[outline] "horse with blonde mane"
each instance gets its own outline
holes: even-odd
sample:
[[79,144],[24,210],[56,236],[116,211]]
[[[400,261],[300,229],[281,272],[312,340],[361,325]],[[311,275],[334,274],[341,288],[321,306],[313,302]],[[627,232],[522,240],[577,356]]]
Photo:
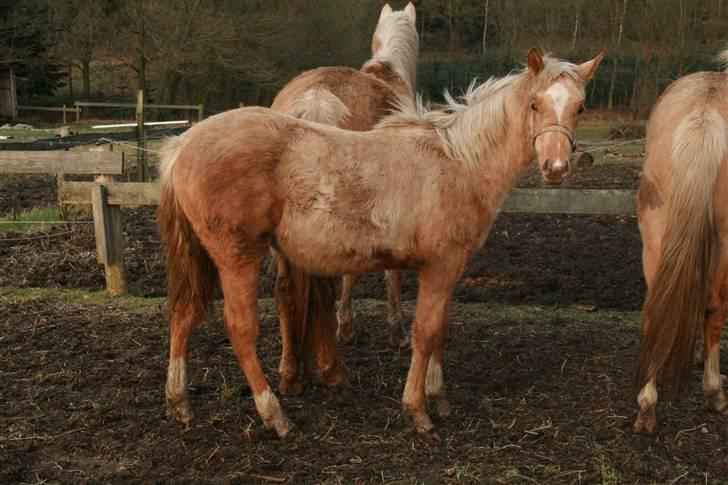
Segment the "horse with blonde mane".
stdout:
[[[404,104],[412,104],[419,48],[415,7],[410,3],[401,11],[395,11],[387,4],[382,8],[372,42],[372,58],[358,70],[346,67],[324,67],[302,73],[286,85],[275,98],[271,108],[298,118],[356,131],[369,130],[382,118]],[[300,366],[306,368],[309,363],[300,360],[309,353],[304,349],[312,343],[314,333],[320,334],[319,342],[329,349],[336,345],[331,327],[335,326],[335,278],[307,274],[290,261],[278,254],[276,258],[277,275],[275,294],[282,339],[282,352],[279,369],[280,377],[279,391],[283,394],[297,394],[303,389],[298,379]],[[402,326],[404,320],[401,301],[401,271],[386,270],[390,343],[394,346],[405,346],[408,340]],[[338,317],[338,340],[346,344],[353,339],[352,312],[352,293],[355,275],[346,275],[343,279],[343,287]],[[319,376],[326,385],[336,385],[340,380],[340,374],[329,375],[326,370],[319,368]],[[326,349],[316,354],[323,355],[327,353]]]
[[[219,278],[224,296],[224,319],[227,333],[252,392],[256,408],[265,426],[284,438],[294,429],[268,384],[257,357],[256,344],[259,323],[257,299],[260,268],[270,246],[309,274],[328,276],[388,269],[414,269],[418,272],[419,288],[412,334],[412,357],[401,403],[417,431],[428,438],[438,438],[425,407],[428,397],[441,417],[451,414],[442,374],[450,298],[468,259],[484,243],[503,196],[536,157],[545,181],[558,184],[568,172],[578,114],[583,107],[586,86],[603,55],[579,65],[542,56],[532,48],[524,70],[470,89],[461,104],[451,99],[445,109],[428,111],[419,104],[383,120],[373,130],[356,132],[302,120],[263,108],[242,108],[212,116],[166,144],[161,161],[159,223],[165,247],[168,281],[170,332],[170,357],[166,392],[168,413],[184,423],[192,418],[186,387],[188,331],[203,317]],[[326,357],[329,368],[336,373],[340,367],[335,353]]]
[[643,268],[648,290],[642,313],[642,327],[644,338],[638,358],[635,379],[639,413],[634,425],[635,432],[654,433],[656,429],[657,380],[662,377],[672,398],[682,394],[690,377],[697,331],[702,326],[704,338],[703,360],[704,366],[703,389],[707,408],[728,415],[728,400],[723,390],[719,366],[720,334],[728,313],[728,49],[721,56],[727,72],[700,72],[680,78],[669,86],[653,108],[648,125],[646,155],[638,200],[639,225],[643,243]]

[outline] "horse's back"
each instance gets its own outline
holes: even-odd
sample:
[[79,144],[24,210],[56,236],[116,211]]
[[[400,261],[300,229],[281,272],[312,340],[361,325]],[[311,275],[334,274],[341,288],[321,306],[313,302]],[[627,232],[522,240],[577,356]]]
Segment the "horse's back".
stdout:
[[[387,84],[373,76],[348,67],[323,67],[302,73],[287,84],[276,97],[271,108],[289,115],[339,127],[347,130],[362,131],[368,130],[381,118],[397,107],[397,95]],[[338,104],[346,108],[345,115],[336,119],[326,115],[332,112],[324,108]],[[321,118],[309,117],[302,113],[321,113]],[[334,112],[344,113],[340,108]]]

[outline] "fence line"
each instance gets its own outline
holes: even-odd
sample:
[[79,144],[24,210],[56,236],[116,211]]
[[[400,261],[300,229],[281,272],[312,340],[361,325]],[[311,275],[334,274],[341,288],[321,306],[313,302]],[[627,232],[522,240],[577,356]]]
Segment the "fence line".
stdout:
[[[120,210],[122,206],[159,205],[159,185],[154,182],[113,182],[113,174],[123,174],[123,159],[121,153],[110,152],[114,145],[108,144],[108,152],[47,152],[42,156],[32,154],[38,152],[0,152],[0,173],[83,173],[95,175],[95,182],[65,181],[61,175],[58,181],[58,203],[91,205],[92,209],[98,262],[104,265],[107,290],[113,294],[124,294],[127,289],[124,256],[124,244]],[[510,213],[635,215],[637,195],[635,190],[518,189],[513,189],[501,204],[501,212]],[[92,221],[58,221],[58,223],[89,223]],[[28,223],[50,223],[55,221],[28,221]],[[41,239],[56,235],[42,235],[34,238]],[[14,241],[25,241],[33,238],[21,238]],[[21,221],[7,221],[7,223],[17,223]],[[14,240],[0,240],[6,242]]]

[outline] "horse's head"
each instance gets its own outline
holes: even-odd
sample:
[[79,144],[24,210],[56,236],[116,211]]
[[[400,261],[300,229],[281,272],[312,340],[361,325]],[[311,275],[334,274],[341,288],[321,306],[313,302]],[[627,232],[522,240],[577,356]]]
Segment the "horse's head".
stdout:
[[416,24],[416,11],[414,5],[410,2],[402,11],[395,11],[387,4],[382,8],[375,32],[372,39],[372,49],[373,59],[389,60],[398,73],[409,86],[411,91],[414,87],[414,83],[416,72],[416,65],[419,54],[419,41]]
[[598,54],[594,59],[573,67],[568,73],[560,74],[544,73],[544,69],[549,69],[539,51],[535,48],[530,50],[528,57],[528,71],[536,82],[531,92],[529,121],[530,135],[543,177],[547,183],[558,184],[568,175],[570,155],[576,146],[576,128],[578,115],[584,110],[585,92],[585,85],[590,80],[603,57],[603,53]]

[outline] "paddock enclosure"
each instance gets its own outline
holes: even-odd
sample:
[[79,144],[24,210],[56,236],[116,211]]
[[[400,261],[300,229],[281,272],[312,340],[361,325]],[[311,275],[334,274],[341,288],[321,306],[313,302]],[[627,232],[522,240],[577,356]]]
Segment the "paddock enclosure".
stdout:
[[[301,433],[283,441],[263,429],[224,330],[220,300],[190,342],[190,397],[197,416],[188,429],[164,415],[164,387],[168,342],[165,309],[164,267],[152,207],[122,207],[128,295],[116,298],[106,295],[104,269],[98,262],[93,224],[71,224],[92,219],[90,210],[81,209],[65,224],[55,224],[28,232],[4,232],[0,239],[0,482],[211,481],[267,483],[338,482],[569,483],[720,483],[728,478],[726,417],[705,410],[697,365],[686,400],[660,404],[658,435],[651,437],[636,435],[630,430],[637,411],[630,393],[631,375],[639,344],[639,311],[644,295],[636,217],[631,215],[500,214],[483,249],[471,260],[455,294],[445,366],[453,417],[435,420],[443,441],[429,444],[419,438],[401,412],[400,398],[410,357],[409,349],[394,350],[387,345],[386,290],[380,274],[363,277],[355,295],[356,342],[342,349],[351,379],[339,389],[308,386],[301,396],[281,399]],[[595,164],[577,168],[561,189],[637,189],[643,144],[604,140],[606,132],[579,137],[594,139]],[[0,213],[6,215],[30,207],[50,207],[58,203],[54,175],[4,175],[0,176]],[[272,296],[273,274],[262,274],[259,352],[264,369],[275,389],[280,345]],[[409,273],[404,279],[405,314],[411,324],[417,280]],[[520,179],[519,188],[542,188],[537,167]]]

